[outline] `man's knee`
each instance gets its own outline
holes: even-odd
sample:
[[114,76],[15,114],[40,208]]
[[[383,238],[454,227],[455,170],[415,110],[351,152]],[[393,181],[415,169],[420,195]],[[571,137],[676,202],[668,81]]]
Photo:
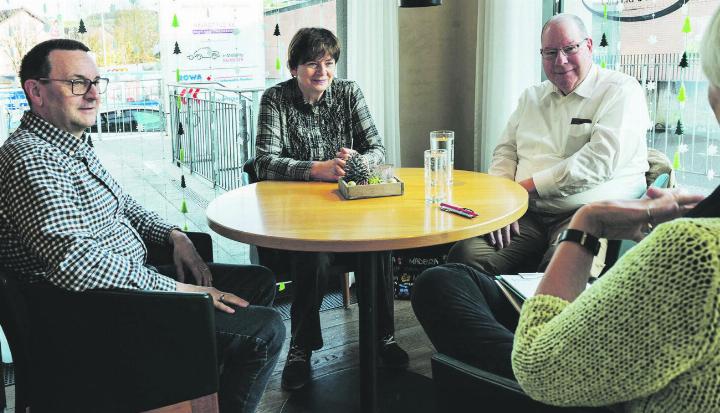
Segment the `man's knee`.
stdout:
[[476,240],[463,240],[455,243],[448,252],[447,263],[464,263],[473,258],[473,248],[471,248],[471,244]]
[[476,237],[457,242],[451,248],[448,254],[447,263],[459,263],[467,265],[481,271],[492,274],[497,274],[497,269],[488,258],[497,252],[495,248],[488,244],[484,237]]
[[451,263],[430,268],[422,272],[414,281],[411,299],[413,306],[431,305],[430,303],[436,299],[445,295],[448,291],[453,289],[459,277],[464,277],[468,276],[467,269],[463,264]]
[[256,315],[259,319],[258,321],[261,327],[258,333],[258,338],[266,342],[268,347],[268,355],[271,356],[279,353],[286,337],[286,327],[279,312],[276,309],[260,307],[255,309]]
[[[276,279],[274,273],[266,267],[257,265],[250,265],[252,266],[240,267],[241,271],[245,272],[245,276],[253,277],[255,283],[255,287],[258,291],[256,297],[258,297],[257,301],[252,303],[253,304],[264,306],[271,306],[274,300],[276,291]],[[247,273],[248,270],[250,274]]]

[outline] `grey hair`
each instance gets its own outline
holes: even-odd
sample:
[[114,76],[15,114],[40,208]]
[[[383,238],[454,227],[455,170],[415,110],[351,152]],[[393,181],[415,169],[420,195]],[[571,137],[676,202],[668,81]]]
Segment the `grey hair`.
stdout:
[[588,38],[590,37],[586,27],[583,21],[576,15],[568,13],[561,13],[554,16],[547,20],[543,26],[541,32],[541,39],[547,29],[550,25],[558,23],[562,21],[568,20],[572,21],[579,30],[584,38]]
[[700,50],[701,56],[701,63],[703,71],[712,85],[716,87],[720,87],[720,8],[712,18],[704,34]]

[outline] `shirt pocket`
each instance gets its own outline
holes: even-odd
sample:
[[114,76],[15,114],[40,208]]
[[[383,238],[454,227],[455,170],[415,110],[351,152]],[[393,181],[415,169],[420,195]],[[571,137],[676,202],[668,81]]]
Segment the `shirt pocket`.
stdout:
[[582,124],[571,124],[568,129],[567,141],[561,151],[566,158],[571,156],[582,148],[585,144],[589,143],[593,125],[592,123],[586,123]]

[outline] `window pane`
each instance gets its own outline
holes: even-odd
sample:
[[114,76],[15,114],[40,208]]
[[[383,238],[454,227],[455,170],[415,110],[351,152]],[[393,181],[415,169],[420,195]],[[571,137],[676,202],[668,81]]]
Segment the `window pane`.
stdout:
[[[264,19],[265,27],[266,71],[266,86],[271,86],[290,77],[290,73],[287,67],[287,48],[293,36],[300,28],[309,27],[323,27],[338,35],[336,11],[336,0],[273,1],[265,0],[265,15]],[[276,25],[279,29],[280,36],[275,35]]]
[[[675,0],[659,0],[651,2],[607,2],[607,20],[603,15],[603,3],[577,0],[563,2],[564,11],[580,15],[586,23],[594,41],[593,53],[596,64],[634,76],[644,87],[652,124],[646,135],[648,147],[657,149],[666,154],[674,165],[681,185],[706,192],[718,185],[720,129],[707,100],[708,82],[701,70],[698,49],[702,36],[713,13],[720,5],[718,0],[692,1],[683,6]],[[690,33],[682,32],[688,20]]]

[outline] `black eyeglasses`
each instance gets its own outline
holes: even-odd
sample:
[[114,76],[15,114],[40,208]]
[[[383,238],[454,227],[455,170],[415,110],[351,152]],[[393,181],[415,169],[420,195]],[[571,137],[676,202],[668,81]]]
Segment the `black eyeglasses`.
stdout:
[[562,52],[566,57],[573,55],[578,53],[582,44],[586,42],[589,38],[586,38],[581,41],[575,44],[569,45],[559,49],[555,48],[550,48],[540,49],[540,53],[545,60],[556,60],[558,53]]
[[80,96],[85,95],[89,91],[91,86],[94,85],[96,88],[99,94],[105,93],[109,82],[109,78],[98,78],[94,80],[84,79],[75,79],[69,80],[61,79],[41,78],[36,79],[42,81],[54,81],[63,82],[71,84],[71,90],[72,94]]

